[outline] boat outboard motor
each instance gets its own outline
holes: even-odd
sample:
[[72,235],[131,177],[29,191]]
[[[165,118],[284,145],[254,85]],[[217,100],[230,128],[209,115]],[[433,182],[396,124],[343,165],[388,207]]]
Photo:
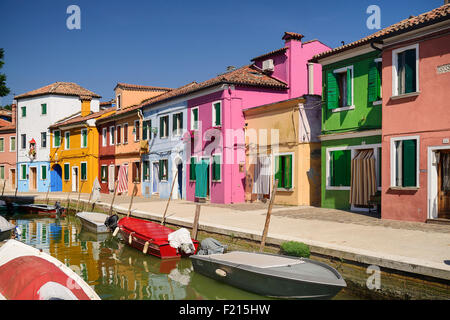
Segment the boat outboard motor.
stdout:
[[57,214],[60,215],[61,215],[62,212],[63,214],[63,209],[60,204],[59,201],[56,201],[54,206],[55,206]]
[[107,228],[111,231],[114,231],[116,229],[119,218],[117,214],[115,214],[106,218],[105,223],[104,223]]

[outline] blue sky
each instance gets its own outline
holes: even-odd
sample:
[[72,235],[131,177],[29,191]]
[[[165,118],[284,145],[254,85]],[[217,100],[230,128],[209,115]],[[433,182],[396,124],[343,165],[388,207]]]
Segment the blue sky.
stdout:
[[[0,0],[0,47],[5,49],[5,65],[0,71],[7,74],[7,85],[11,90],[11,94],[1,99],[0,105],[11,104],[14,94],[20,94],[57,81],[75,82],[102,96],[102,100],[113,98],[113,88],[117,82],[170,87],[177,87],[191,81],[203,81],[224,71],[228,65],[241,66],[248,64],[251,58],[283,46],[282,36],[285,31],[298,32],[305,36],[304,40],[318,39],[331,47],[339,46],[342,40],[348,43],[375,32],[366,27],[367,14],[366,10],[369,5],[376,4],[381,8],[381,28],[386,27],[410,16],[426,12],[443,4],[444,0],[405,0],[385,1],[367,0],[343,1],[329,0],[313,1],[289,0],[277,1],[257,0],[224,1],[210,0],[172,1],[141,0],[114,1],[96,0]],[[81,10],[81,30],[68,30],[66,26],[67,15],[66,10],[70,4],[77,4]]]

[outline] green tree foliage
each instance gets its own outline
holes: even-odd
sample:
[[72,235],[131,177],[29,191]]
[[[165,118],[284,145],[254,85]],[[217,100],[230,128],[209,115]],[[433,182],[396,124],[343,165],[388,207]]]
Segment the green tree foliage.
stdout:
[[[3,97],[9,94],[10,93],[10,89],[7,87],[6,86],[6,75],[2,73],[0,73],[0,97]],[[2,48],[0,48],[0,69],[3,67],[4,61],[3,62],[4,56],[4,49]]]

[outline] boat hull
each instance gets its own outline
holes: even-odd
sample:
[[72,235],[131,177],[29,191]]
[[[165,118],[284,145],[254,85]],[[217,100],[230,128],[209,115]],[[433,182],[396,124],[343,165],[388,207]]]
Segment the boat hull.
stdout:
[[[190,256],[193,265],[194,271],[208,277],[227,284],[259,295],[276,298],[291,299],[331,299],[346,285],[344,280],[339,284],[330,284],[291,278],[280,275],[274,274],[265,269],[227,263],[209,260],[206,256],[197,256]],[[304,259],[307,262],[312,260]]]
[[[55,216],[59,213],[57,208],[55,206],[51,205],[41,205],[33,204],[31,205],[21,205],[20,207],[20,211],[26,214],[33,214],[51,216]],[[66,210],[63,210],[62,214],[60,215],[65,216],[64,211]]]
[[[167,238],[168,234],[175,231],[171,229],[156,223],[144,220],[126,217],[119,220],[118,225],[120,234],[128,245],[143,252],[146,242],[148,242],[148,247],[146,254],[152,255],[162,259],[174,259],[189,256],[183,253],[181,253],[175,248],[171,247]],[[154,231],[146,234],[139,233],[135,227],[136,223],[145,225],[149,229]],[[195,249],[195,250],[192,254],[196,254],[199,244],[197,240],[192,239]]]
[[88,231],[95,233],[109,233],[109,230],[104,223],[108,215],[100,213],[90,212],[80,212],[75,215],[80,219],[83,228],[87,230]]

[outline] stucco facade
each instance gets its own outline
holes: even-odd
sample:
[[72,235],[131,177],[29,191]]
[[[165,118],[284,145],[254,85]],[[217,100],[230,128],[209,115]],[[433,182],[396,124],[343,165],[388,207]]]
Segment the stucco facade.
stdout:
[[16,107],[14,104],[12,107],[12,113],[11,122],[1,120],[0,123],[0,190],[3,190],[4,186],[6,191],[15,190],[16,186],[17,177],[16,170],[16,155],[17,145],[16,130],[15,121],[16,111]]

